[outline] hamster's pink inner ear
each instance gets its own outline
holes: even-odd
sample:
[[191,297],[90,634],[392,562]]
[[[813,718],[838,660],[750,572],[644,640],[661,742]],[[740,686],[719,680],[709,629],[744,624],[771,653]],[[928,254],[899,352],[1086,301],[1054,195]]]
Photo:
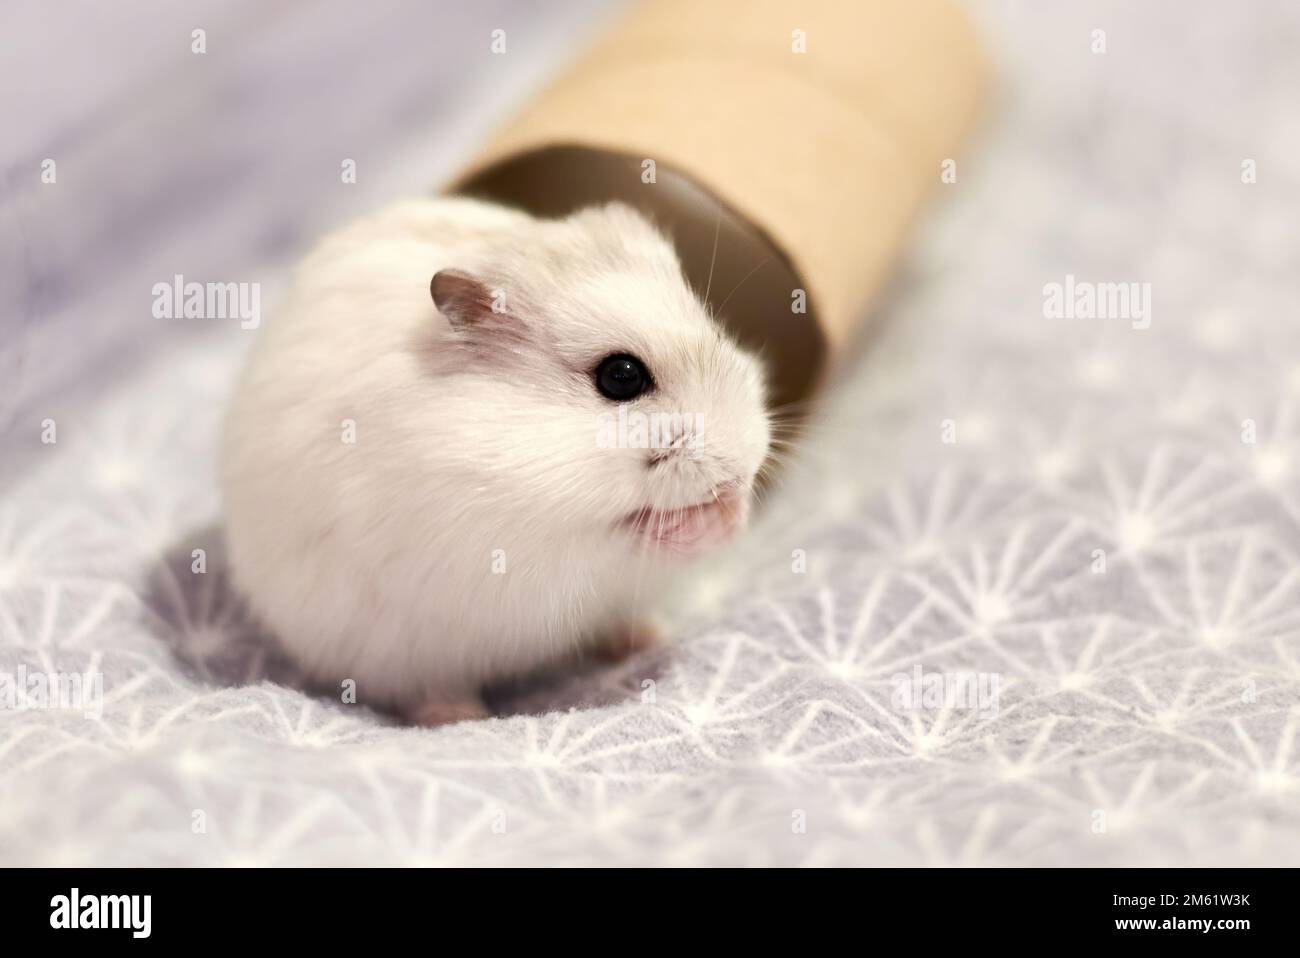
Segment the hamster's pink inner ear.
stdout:
[[456,269],[444,269],[436,273],[431,280],[430,289],[433,301],[441,314],[447,318],[453,328],[463,329],[492,314],[493,306],[493,295],[486,285],[470,274]]

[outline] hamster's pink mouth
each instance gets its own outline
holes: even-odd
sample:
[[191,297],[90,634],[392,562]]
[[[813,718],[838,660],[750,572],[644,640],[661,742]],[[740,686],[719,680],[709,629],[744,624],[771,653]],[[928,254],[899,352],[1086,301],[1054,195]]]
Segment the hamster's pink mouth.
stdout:
[[632,532],[637,539],[650,548],[669,552],[681,556],[692,556],[729,540],[744,526],[748,510],[747,496],[732,485],[718,490],[717,495],[707,501],[683,507],[663,509],[649,506],[629,515],[620,521],[620,526]]

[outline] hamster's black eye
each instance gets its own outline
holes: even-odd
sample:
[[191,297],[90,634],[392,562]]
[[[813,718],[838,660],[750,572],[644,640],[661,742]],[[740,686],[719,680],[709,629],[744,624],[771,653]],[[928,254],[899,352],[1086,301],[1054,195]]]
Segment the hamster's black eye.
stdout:
[[620,354],[608,357],[601,362],[595,373],[595,382],[600,393],[607,398],[616,401],[628,401],[649,390],[653,385],[649,372],[639,360],[632,356]]

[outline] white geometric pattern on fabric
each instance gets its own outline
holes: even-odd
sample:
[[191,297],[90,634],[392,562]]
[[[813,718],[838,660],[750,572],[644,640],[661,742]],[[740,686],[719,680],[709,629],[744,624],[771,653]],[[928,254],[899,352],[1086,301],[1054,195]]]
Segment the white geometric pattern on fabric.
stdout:
[[[1116,5],[1071,12],[979,3],[1006,71],[1000,103],[879,312],[881,323],[829,394],[829,409],[754,531],[674,608],[668,647],[635,660],[500,692],[498,705],[527,714],[430,730],[412,728],[297,687],[292,669],[248,625],[223,573],[212,456],[223,398],[247,339],[236,330],[173,341],[102,392],[60,400],[58,444],[41,448],[24,422],[0,513],[0,671],[99,671],[105,680],[102,720],[50,709],[0,714],[0,860],[5,864],[1300,864],[1300,331],[1296,325],[1300,128],[1271,91],[1296,88],[1300,18],[1290,6],[1254,13]],[[1153,283],[1152,328],[1117,321],[1044,319],[1041,288],[1066,276]],[[997,709],[898,708],[894,676],[976,671],[1000,677]],[[1100,23],[1110,34],[1109,60],[1088,59],[1087,36]],[[1259,183],[1241,184],[1237,166],[1246,155],[1259,160]],[[207,549],[207,573],[190,572],[194,548]],[[1258,442],[1241,442],[1245,419],[1256,422]],[[791,572],[795,549],[806,555],[807,572]]]

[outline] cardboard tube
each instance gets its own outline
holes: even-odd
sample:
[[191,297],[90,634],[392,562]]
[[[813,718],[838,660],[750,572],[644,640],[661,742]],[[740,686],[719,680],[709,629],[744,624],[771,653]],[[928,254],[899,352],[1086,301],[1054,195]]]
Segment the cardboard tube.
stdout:
[[539,215],[562,215],[587,204],[618,199],[643,209],[673,237],[691,283],[741,341],[767,355],[776,406],[807,398],[859,324],[899,251],[908,225],[974,116],[986,69],[975,35],[954,0],[708,0],[645,0],[521,115],[492,138],[450,189],[521,207]]

